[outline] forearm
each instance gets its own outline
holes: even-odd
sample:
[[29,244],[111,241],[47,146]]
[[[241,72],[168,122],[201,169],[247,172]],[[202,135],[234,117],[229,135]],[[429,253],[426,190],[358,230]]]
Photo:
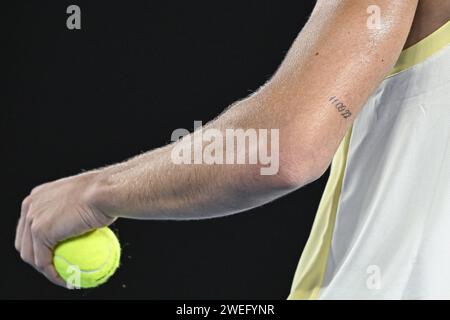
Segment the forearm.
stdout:
[[[269,136],[268,141],[269,153],[273,152],[274,163],[268,164],[261,163],[258,158],[258,148],[249,148],[240,151],[235,143],[233,153],[244,152],[247,159],[254,155],[258,161],[252,164],[248,163],[239,164],[231,163],[215,164],[176,164],[173,159],[174,149],[186,143],[194,149],[193,138],[188,142],[184,139],[161,148],[145,153],[126,162],[96,171],[95,186],[93,196],[96,206],[104,208],[105,212],[113,216],[149,219],[195,219],[208,218],[226,215],[249,209],[261,205],[277,198],[314,179],[312,171],[305,168],[312,164],[305,160],[302,165],[305,169],[305,177],[291,176],[279,162],[280,158],[276,149],[271,149],[272,143],[279,143],[278,139],[272,142]],[[260,117],[256,121],[254,111],[266,108],[259,99],[257,94],[236,104],[219,117],[201,129],[205,131],[212,129],[217,130],[225,138],[227,129],[247,129],[258,128],[271,129],[275,124],[268,118]],[[273,174],[261,174],[272,165]],[[226,153],[224,140],[223,147],[224,158]],[[195,133],[187,137],[192,138]],[[205,147],[207,142],[202,142]]]
[[252,96],[238,103],[205,127],[222,131],[235,128],[279,129],[279,171],[273,176],[264,176],[260,174],[261,165],[206,165],[175,165],[171,158],[173,144],[137,157],[124,164],[106,169],[100,175],[100,198],[114,215],[154,219],[190,219],[219,216],[240,211],[263,204],[297,188],[318,177],[327,167],[340,142],[371,93],[395,63],[406,40],[418,1],[398,1],[376,0],[384,15],[380,28],[374,30],[367,27],[367,8],[370,1],[320,1],[311,18],[294,43],[279,69],[268,83]]
[[[123,163],[47,183],[37,187],[23,200],[14,244],[24,260],[42,272],[54,283],[64,285],[54,269],[52,261],[52,248],[63,240],[112,223],[117,216],[146,219],[196,219],[221,216],[252,208],[277,198],[317,178],[327,167],[342,138],[367,99],[395,62],[406,39],[418,0],[319,0],[311,18],[294,43],[286,58],[272,79],[252,96],[235,104],[205,128],[214,130],[223,136],[227,129],[275,129],[279,133],[266,141],[259,139],[256,144],[241,151],[237,144],[234,151],[244,152],[248,159],[256,157],[257,161],[222,163],[175,164],[173,151],[190,141],[186,139],[144,154]],[[371,5],[379,5],[382,16],[380,28],[372,30],[367,27],[367,8]],[[265,143],[275,166],[267,172],[266,163],[259,156]],[[231,150],[224,144],[222,152],[226,155]],[[209,144],[207,140],[200,145]]]

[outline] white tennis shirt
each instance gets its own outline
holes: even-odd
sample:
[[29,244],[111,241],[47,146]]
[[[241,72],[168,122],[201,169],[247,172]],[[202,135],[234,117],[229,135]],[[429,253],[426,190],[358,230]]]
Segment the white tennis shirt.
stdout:
[[393,71],[381,84],[372,95],[342,142],[333,160],[330,176],[322,198],[310,237],[301,257],[288,299],[415,299],[450,298],[450,21],[436,32],[412,47],[403,51]]

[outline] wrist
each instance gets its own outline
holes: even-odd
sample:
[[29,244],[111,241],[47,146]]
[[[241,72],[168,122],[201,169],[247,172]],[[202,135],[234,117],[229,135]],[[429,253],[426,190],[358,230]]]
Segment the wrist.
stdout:
[[93,172],[90,178],[89,186],[86,190],[86,200],[90,207],[101,214],[113,219],[123,215],[123,210],[120,205],[119,187],[118,184],[113,181],[111,171],[104,169]]

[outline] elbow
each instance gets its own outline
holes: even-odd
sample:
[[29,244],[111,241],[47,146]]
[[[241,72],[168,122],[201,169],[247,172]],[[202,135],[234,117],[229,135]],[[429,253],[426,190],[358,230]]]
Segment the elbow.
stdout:
[[330,158],[319,154],[314,150],[303,152],[289,151],[280,154],[279,165],[279,169],[276,180],[281,188],[289,190],[294,190],[302,187],[320,178],[327,170],[331,162]]

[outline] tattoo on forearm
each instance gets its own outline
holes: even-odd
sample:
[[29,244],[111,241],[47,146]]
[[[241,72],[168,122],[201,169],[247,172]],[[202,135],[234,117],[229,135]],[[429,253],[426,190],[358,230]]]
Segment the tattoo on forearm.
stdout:
[[336,110],[340,113],[342,117],[346,119],[350,117],[352,114],[351,112],[346,105],[339,100],[336,96],[334,96],[329,99],[330,103],[335,106]]

